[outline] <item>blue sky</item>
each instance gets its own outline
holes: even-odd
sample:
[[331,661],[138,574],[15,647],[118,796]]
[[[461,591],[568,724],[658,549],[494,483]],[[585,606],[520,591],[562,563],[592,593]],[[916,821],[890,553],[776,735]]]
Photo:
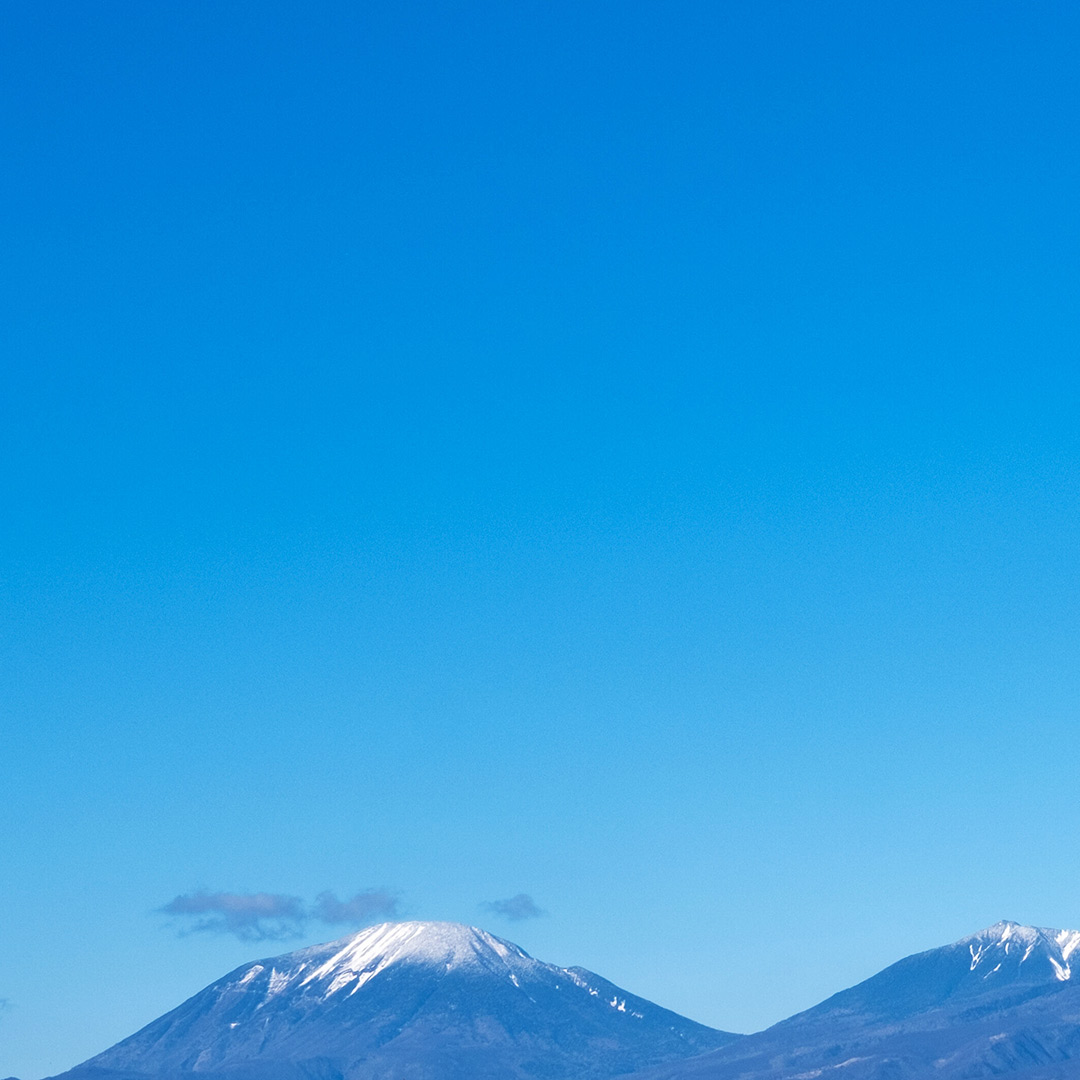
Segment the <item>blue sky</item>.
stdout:
[[[1075,863],[1080,518],[1078,514],[1078,11],[1068,3],[411,3],[365,3],[8,3],[0,42],[0,241],[6,269],[0,323],[2,725],[0,861],[0,1071],[35,1080],[104,1049],[241,961],[346,932],[307,918],[288,942],[250,942],[159,911],[180,896],[276,894],[310,908],[320,894],[394,896],[401,915],[478,922],[548,960],[582,965],[698,1020],[739,1031],[764,1026],[910,953],[1003,919],[1080,926]],[[546,914],[514,922],[500,904],[525,894]]]

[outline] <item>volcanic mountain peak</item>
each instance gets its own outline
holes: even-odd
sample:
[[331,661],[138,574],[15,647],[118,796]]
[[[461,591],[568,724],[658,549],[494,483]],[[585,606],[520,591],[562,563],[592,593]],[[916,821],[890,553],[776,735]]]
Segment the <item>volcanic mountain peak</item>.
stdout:
[[404,922],[376,925],[346,938],[251,963],[234,970],[138,1032],[67,1074],[68,1080],[170,1080],[196,1073],[208,1080],[518,1080],[542,1075],[547,1080],[604,1080],[645,1066],[686,1057],[723,1045],[737,1037],[700,1025],[633,995],[584,969],[559,967],[532,958],[519,947],[475,927],[445,922]]
[[[445,972],[473,967],[508,977],[529,974],[540,964],[518,947],[478,928],[450,922],[400,922],[380,924],[328,945],[290,955],[302,961],[295,966],[280,971],[276,966],[268,989],[273,995],[291,985],[324,985],[327,996],[348,986],[350,995],[381,972],[396,964],[421,966]],[[262,972],[262,968],[257,964],[249,973],[252,979]]]
[[379,924],[338,940],[254,964],[233,983],[261,994],[265,1003],[287,991],[301,991],[308,1000],[326,1000],[344,990],[348,998],[381,973],[391,967],[404,966],[437,974],[476,972],[501,977],[516,984],[548,966],[532,958],[519,947],[478,928],[453,922],[414,921]]

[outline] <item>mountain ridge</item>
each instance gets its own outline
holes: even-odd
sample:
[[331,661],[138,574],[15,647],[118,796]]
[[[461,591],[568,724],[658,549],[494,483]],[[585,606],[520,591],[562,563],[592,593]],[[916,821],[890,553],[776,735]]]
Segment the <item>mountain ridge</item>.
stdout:
[[1004,920],[944,946],[916,953],[760,1032],[742,1036],[705,1027],[625,991],[586,969],[546,964],[512,943],[471,925],[433,922],[384,923],[334,941],[242,965],[132,1036],[63,1075],[63,1080],[610,1080],[913,1080],[932,1075],[938,1080],[1007,1076],[1020,1080],[1080,1080],[1080,965],[1080,931],[1050,929]]
[[1080,956],[1080,932],[1028,926],[1004,920],[952,943],[905,957],[865,980],[767,1028],[692,1061],[644,1070],[639,1080],[774,1080],[824,1077],[842,1067],[844,1080],[900,1080],[933,1074],[942,1080],[988,1076],[1037,1068],[1058,1069],[1062,1077],[1080,1076],[1080,979],[1075,979],[1070,960]]

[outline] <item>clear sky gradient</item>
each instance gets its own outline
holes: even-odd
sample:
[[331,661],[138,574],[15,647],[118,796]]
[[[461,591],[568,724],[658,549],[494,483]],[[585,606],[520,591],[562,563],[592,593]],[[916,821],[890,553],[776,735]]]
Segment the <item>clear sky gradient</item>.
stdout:
[[[192,891],[348,897],[367,888],[399,894],[403,915],[479,922],[552,962],[580,964],[698,1020],[736,1031],[763,1027],[908,954],[1003,919],[1080,926],[1076,857],[1080,607],[1078,477],[1079,10],[1074,2],[684,2],[12,2],[3,5],[0,59],[2,309],[0,715],[0,1072],[35,1080],[106,1048],[240,962],[347,931],[311,923],[291,942],[253,942],[191,929],[157,909]],[[512,923],[490,904],[522,894],[548,914]]]

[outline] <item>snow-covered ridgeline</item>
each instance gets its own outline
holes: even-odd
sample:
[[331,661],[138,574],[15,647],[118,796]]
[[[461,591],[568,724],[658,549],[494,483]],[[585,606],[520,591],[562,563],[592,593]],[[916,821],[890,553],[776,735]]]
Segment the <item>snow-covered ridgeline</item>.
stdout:
[[1070,958],[1080,946],[1080,931],[1028,926],[1009,921],[1003,921],[960,940],[957,945],[966,946],[970,956],[970,970],[983,969],[986,978],[998,972],[1005,963],[1011,961],[1019,967],[1034,957],[1049,963],[1057,981],[1070,981],[1072,973]]

